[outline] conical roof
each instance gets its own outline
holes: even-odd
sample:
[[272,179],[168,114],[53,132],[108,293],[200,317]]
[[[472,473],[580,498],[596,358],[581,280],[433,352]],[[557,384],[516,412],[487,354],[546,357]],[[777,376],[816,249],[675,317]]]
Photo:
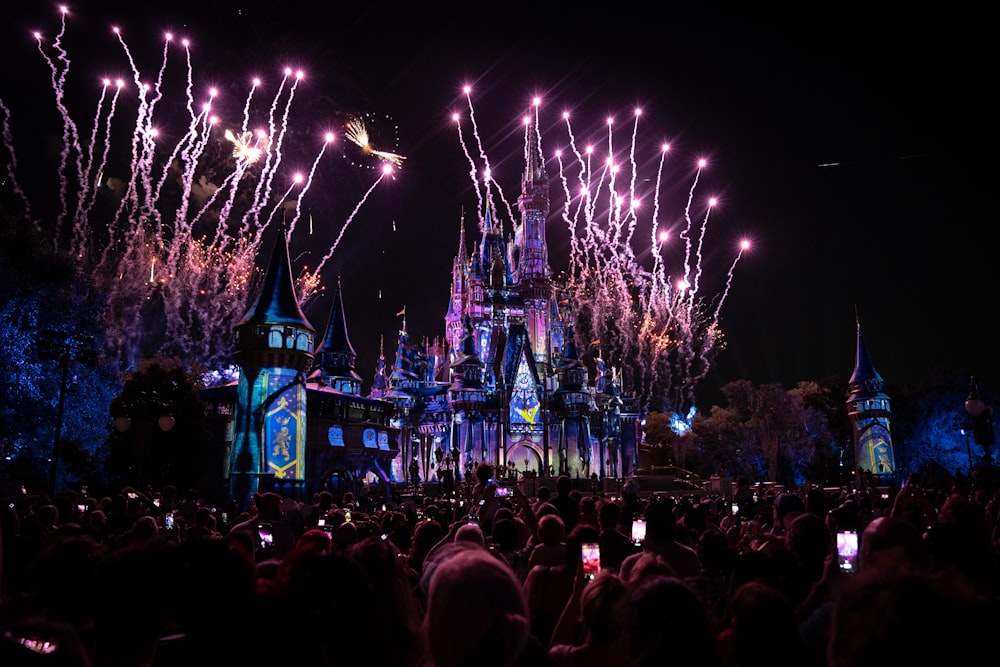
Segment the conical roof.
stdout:
[[299,306],[295,293],[285,229],[283,225],[278,230],[261,288],[257,298],[237,326],[249,324],[287,324],[315,331]]

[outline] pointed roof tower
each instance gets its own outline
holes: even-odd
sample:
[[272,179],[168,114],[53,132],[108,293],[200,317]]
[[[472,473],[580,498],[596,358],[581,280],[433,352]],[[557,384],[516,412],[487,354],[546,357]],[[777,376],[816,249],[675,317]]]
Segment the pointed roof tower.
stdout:
[[874,366],[864,341],[859,318],[856,317],[857,335],[855,368],[849,382],[849,388],[852,394],[848,401],[854,401],[861,397],[874,398],[888,398],[882,393],[883,379],[876,370]]
[[234,360],[245,371],[269,367],[289,368],[298,371],[306,371],[312,366],[315,329],[305,316],[298,303],[295,292],[284,224],[278,230],[260,292],[240,322],[234,326],[235,339]]
[[257,300],[253,303],[237,326],[262,323],[285,324],[303,327],[315,332],[300,307],[296,298],[284,223],[279,226],[274,246]]
[[315,353],[317,369],[317,374],[332,388],[352,394],[360,394],[361,379],[355,369],[357,355],[349,339],[344,308],[341,282],[339,278],[324,338]]

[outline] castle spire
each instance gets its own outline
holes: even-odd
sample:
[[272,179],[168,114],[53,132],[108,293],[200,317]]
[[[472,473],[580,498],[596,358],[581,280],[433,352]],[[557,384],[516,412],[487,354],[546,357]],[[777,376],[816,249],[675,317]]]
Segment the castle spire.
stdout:
[[308,321],[297,301],[291,270],[291,265],[284,223],[280,223],[277,235],[261,289],[256,300],[236,326],[265,323],[274,324],[288,324],[305,328],[312,332],[316,331]]
[[324,338],[316,352],[317,369],[322,378],[333,388],[346,393],[360,394],[361,379],[355,369],[357,355],[349,339],[343,302],[342,289],[339,275],[337,285]]

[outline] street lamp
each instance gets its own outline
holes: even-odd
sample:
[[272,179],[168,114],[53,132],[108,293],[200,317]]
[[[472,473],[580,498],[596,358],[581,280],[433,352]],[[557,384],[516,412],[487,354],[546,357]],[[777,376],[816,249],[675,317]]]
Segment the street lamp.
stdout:
[[984,464],[988,466],[992,465],[990,448],[995,442],[994,431],[992,421],[993,412],[992,407],[983,400],[975,376],[970,378],[970,391],[964,406],[970,417],[972,424],[973,437],[977,445],[983,446],[984,456]]
[[[141,391],[135,400],[127,402],[120,400],[113,401],[112,412],[117,414],[114,418],[114,424],[117,431],[124,434],[130,430],[135,422],[136,428],[136,445],[137,459],[136,478],[135,483],[137,487],[141,486],[143,465],[146,454],[151,429],[154,422],[164,434],[171,431],[176,423],[175,417],[170,413],[169,405],[159,399],[156,392]],[[152,415],[160,413],[154,421]]]

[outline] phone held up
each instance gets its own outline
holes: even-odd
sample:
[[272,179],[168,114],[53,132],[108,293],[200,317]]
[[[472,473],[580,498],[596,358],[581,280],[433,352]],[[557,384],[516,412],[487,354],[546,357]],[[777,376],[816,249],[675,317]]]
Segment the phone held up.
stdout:
[[633,545],[638,546],[642,546],[646,535],[646,520],[637,518],[632,521],[631,536]]
[[858,533],[855,531],[838,531],[836,538],[838,561],[840,571],[847,573],[853,573],[857,571],[858,548]]
[[273,548],[273,535],[272,528],[270,523],[260,523],[258,526],[258,534],[260,541],[260,546],[262,549]]
[[588,580],[593,580],[597,575],[600,569],[600,548],[599,543],[583,543],[581,555],[583,568],[584,577]]

